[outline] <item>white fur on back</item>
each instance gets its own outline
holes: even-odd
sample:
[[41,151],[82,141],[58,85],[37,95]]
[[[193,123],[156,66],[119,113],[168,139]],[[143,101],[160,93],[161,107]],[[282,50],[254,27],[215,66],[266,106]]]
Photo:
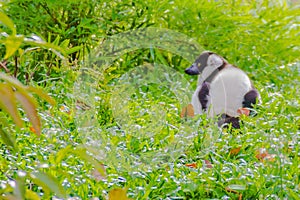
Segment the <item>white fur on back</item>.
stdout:
[[251,89],[251,84],[250,80],[246,74],[241,70],[235,67],[229,66],[220,71],[210,84],[209,96],[208,107],[209,111],[208,112],[208,116],[212,117],[216,115],[225,113],[233,117],[238,115],[237,110],[242,107],[242,103],[244,99],[244,95]]

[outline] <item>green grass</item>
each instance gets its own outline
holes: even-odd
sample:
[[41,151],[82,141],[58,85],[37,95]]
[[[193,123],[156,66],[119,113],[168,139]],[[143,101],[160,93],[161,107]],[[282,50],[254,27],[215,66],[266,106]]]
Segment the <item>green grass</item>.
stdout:
[[[237,65],[248,73],[261,94],[262,102],[257,108],[258,114],[251,118],[245,118],[240,133],[221,131],[204,116],[197,116],[192,119],[180,119],[181,108],[189,101],[181,101],[170,86],[174,81],[165,81],[164,85],[144,82],[136,75],[134,80],[144,84],[124,85],[129,78],[125,76],[142,65],[156,64],[166,66],[169,72],[176,73],[177,89],[181,91],[189,90],[183,95],[189,95],[195,88],[196,78],[185,75],[183,71],[192,61],[166,50],[149,47],[127,52],[114,61],[110,68],[103,71],[97,83],[93,85],[97,98],[91,97],[83,98],[73,91],[73,85],[79,76],[78,68],[85,66],[81,56],[73,55],[79,62],[70,59],[70,66],[57,66],[46,76],[45,64],[30,84],[37,86],[42,79],[44,90],[57,101],[58,105],[50,110],[49,105],[41,103],[39,110],[43,123],[43,134],[38,138],[29,129],[30,125],[14,131],[12,122],[8,127],[18,146],[20,152],[14,153],[0,141],[0,194],[13,192],[13,188],[8,182],[18,177],[17,173],[23,171],[28,173],[42,171],[55,177],[68,196],[83,199],[99,198],[104,199],[113,188],[128,188],[128,197],[135,199],[238,199],[241,194],[244,199],[298,199],[300,195],[299,157],[300,131],[300,95],[299,91],[300,73],[299,55],[300,51],[299,7],[282,5],[268,1],[257,2],[247,1],[205,1],[201,2],[179,1],[146,2],[140,1],[115,1],[93,7],[97,11],[85,16],[98,23],[100,18],[99,30],[92,26],[83,30],[91,32],[84,34],[77,32],[74,36],[65,30],[61,34],[63,39],[71,37],[71,42],[76,46],[86,39],[88,48],[92,49],[98,46],[98,42],[114,34],[146,27],[166,28],[185,34],[206,49],[214,51],[223,56],[231,63]],[[25,34],[37,31],[41,23],[38,13],[35,22],[29,12],[26,21],[34,23],[34,28],[27,30],[25,25],[13,15],[17,7],[11,7],[8,12],[21,32]],[[93,172],[95,165],[90,159],[84,159],[82,148],[86,148],[106,169],[106,175],[98,181]],[[26,178],[25,187],[39,194],[42,199],[48,199],[54,194],[42,188],[31,178]],[[261,161],[257,157],[257,151],[264,148],[275,158]],[[90,123],[93,129],[78,130],[80,123]],[[87,114],[81,118],[76,118],[75,107],[81,106],[80,111]],[[18,77],[22,81],[26,73],[32,70],[23,67]],[[35,56],[36,60],[33,64],[39,63],[48,64],[45,60]],[[159,71],[149,79],[153,80],[164,73]],[[230,154],[231,150],[240,147],[240,151],[235,155]],[[185,166],[193,163],[197,164],[195,168]],[[82,101],[92,108],[83,108]],[[50,34],[59,35],[57,29]],[[94,121],[85,119],[92,115]],[[47,34],[44,28],[40,34]],[[212,163],[212,168],[204,163]],[[79,4],[82,10],[86,5]],[[8,65],[13,68],[13,61]],[[96,40],[91,39],[94,33]],[[66,10],[72,9],[66,6]]]

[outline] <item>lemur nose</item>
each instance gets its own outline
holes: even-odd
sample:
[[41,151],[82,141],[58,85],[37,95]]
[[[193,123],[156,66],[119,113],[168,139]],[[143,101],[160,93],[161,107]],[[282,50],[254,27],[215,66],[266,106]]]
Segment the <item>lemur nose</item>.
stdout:
[[199,72],[198,68],[197,68],[192,65],[192,66],[186,69],[185,68],[185,73],[191,75],[198,75],[199,73]]

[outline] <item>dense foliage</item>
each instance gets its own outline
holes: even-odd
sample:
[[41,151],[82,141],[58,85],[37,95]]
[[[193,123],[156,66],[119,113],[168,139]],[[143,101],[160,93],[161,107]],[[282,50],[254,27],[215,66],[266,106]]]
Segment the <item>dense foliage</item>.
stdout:
[[[70,1],[66,0],[9,0],[0,2],[0,126],[0,199],[52,199],[56,198],[83,199],[127,199],[141,199],[300,199],[300,177],[299,173],[300,159],[300,111],[299,77],[300,71],[300,6],[294,1],[246,1],[242,0],[208,1],[191,1],[185,0],[163,1],[119,0],[115,1],[77,0]],[[205,115],[192,118],[180,116],[182,108],[186,106],[196,83],[196,77],[185,76],[183,71],[204,48],[216,52],[248,73],[261,94],[262,103],[255,108],[257,115],[250,118],[245,117],[241,130],[220,130]]]

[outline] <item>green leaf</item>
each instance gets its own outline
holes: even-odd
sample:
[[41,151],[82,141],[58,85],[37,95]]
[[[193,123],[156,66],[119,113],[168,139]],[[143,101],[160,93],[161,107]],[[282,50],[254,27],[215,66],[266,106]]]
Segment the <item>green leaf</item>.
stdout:
[[29,40],[25,40],[24,43],[34,46],[43,47],[41,48],[48,49],[50,51],[51,51],[61,59],[64,60],[66,59],[64,55],[65,55],[65,51],[61,48],[52,44],[44,42]]
[[41,122],[36,109],[37,107],[37,103],[33,97],[26,93],[22,93],[18,91],[15,91],[15,95],[18,100],[21,104],[24,109],[26,114],[31,122],[36,134],[39,135],[40,135],[41,131]]
[[19,48],[24,40],[24,36],[20,36],[10,35],[12,36],[8,36],[4,41],[4,42],[6,49],[6,54],[4,58],[5,59],[6,59],[12,56]]
[[13,22],[7,15],[2,12],[0,12],[0,22],[1,22],[5,25],[10,29],[11,29],[12,33],[12,35],[16,35],[16,30],[15,26]]
[[67,39],[62,42],[61,43],[59,46],[62,48],[67,49],[69,45],[70,41],[70,39]]
[[35,46],[43,48],[53,52],[55,54],[61,59],[63,60],[67,59],[65,57],[66,54],[64,49],[58,46],[53,43],[48,43],[42,40],[36,40],[28,38],[25,38],[24,41],[25,44],[28,44],[32,46]]
[[16,181],[16,186],[14,188],[14,196],[18,199],[23,200],[21,199],[25,199],[25,188],[24,179],[22,178],[18,178]]
[[160,52],[159,50],[155,50],[155,54],[159,61],[166,66],[168,65],[168,62],[167,61]]
[[71,48],[66,51],[67,56],[68,55],[78,51],[82,49],[82,46],[78,46]]
[[297,194],[296,192],[291,189],[288,189],[290,197],[293,199],[299,199],[300,193]]
[[35,172],[30,174],[36,184],[42,186],[44,192],[45,191],[49,196],[50,191],[54,192],[58,197],[62,198],[66,198],[66,192],[56,179],[56,178],[46,173],[42,172]]
[[244,185],[237,185],[231,184],[233,185],[228,185],[228,189],[229,188],[232,190],[237,190],[241,191],[246,190],[246,186]]
[[[59,34],[52,43],[54,45],[58,46],[59,44],[60,38]],[[50,41],[49,40],[49,42],[50,42]]]

